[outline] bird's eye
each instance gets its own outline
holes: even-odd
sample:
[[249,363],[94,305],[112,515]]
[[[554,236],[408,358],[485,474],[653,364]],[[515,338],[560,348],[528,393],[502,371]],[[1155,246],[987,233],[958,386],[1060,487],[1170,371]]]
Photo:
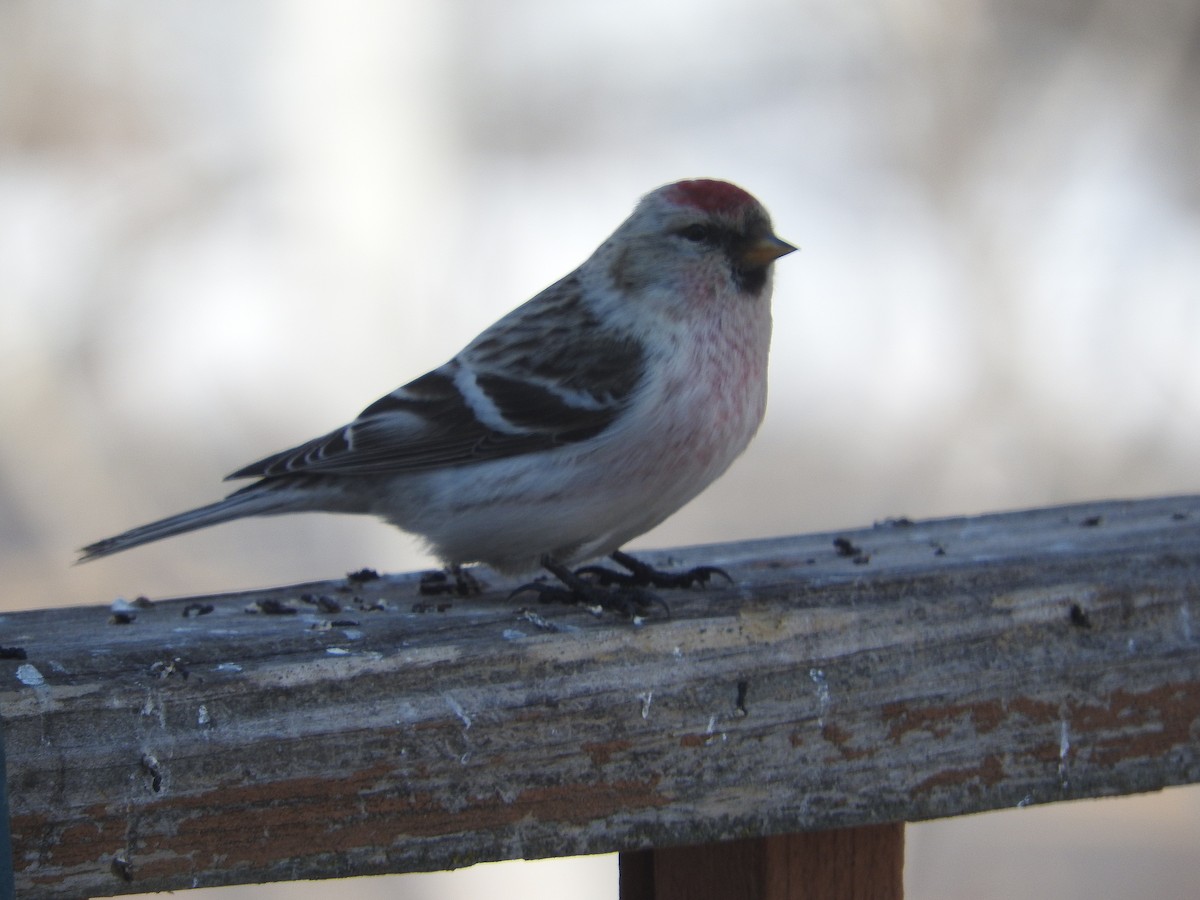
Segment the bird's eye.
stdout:
[[686,240],[699,243],[704,242],[713,242],[716,231],[711,227],[703,224],[692,224],[680,230],[678,234]]

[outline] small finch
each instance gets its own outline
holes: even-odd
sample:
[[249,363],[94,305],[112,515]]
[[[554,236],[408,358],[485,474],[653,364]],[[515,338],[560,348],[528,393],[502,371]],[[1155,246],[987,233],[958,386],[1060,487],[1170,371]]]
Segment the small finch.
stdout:
[[618,551],[623,544],[665,520],[722,474],[749,443],[764,416],[771,323],[772,263],[796,248],[774,236],[768,215],[758,201],[737,186],[714,180],[687,180],[648,193],[630,216],[580,267],[486,329],[450,361],[376,401],[345,427],[237,470],[229,479],[258,479],[222,500],[83,547],[81,562],[237,518],[315,511],[372,514],[420,537],[446,566],[483,563],[505,573],[523,573],[544,566],[575,589],[587,587],[566,567],[608,554],[630,572],[605,583],[675,585],[707,580],[712,568],[673,577],[657,573]]

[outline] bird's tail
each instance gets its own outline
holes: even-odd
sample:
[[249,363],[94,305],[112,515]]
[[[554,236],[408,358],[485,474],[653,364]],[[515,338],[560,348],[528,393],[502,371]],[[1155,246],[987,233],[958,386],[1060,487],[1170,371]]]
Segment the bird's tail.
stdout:
[[98,541],[81,549],[78,562],[84,562],[165,538],[244,517],[275,514],[297,510],[295,499],[288,491],[255,490],[253,485],[217,502],[134,528],[121,534]]

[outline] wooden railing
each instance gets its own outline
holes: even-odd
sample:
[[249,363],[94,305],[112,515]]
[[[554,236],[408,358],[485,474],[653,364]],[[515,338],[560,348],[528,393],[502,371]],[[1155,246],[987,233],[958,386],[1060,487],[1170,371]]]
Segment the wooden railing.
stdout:
[[1200,779],[1200,497],[1089,504],[940,521],[890,521],[860,530],[678,550],[646,556],[657,563],[721,565],[735,583],[665,594],[671,609],[640,624],[508,594],[514,584],[492,578],[481,596],[458,596],[452,580],[362,574],[336,581],[232,595],[25,612],[0,616],[0,709],[6,742],[16,896],[68,898],[243,883],[448,869],[485,861],[622,851],[623,898],[900,896],[901,822],[1084,797],[1142,792]]

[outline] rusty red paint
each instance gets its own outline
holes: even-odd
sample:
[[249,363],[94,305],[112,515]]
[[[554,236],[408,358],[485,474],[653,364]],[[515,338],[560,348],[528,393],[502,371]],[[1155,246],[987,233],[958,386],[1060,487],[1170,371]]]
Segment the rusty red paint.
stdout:
[[613,741],[584,743],[580,746],[584,753],[588,754],[594,764],[598,766],[606,765],[614,755],[629,749],[633,746],[633,742],[628,740],[611,740]]
[[912,794],[917,795],[925,794],[940,788],[951,787],[955,788],[975,784],[992,787],[1002,782],[1005,776],[1003,764],[998,755],[991,754],[984,757],[977,766],[939,771],[916,784],[912,789]]
[[855,733],[831,723],[825,723],[821,729],[822,737],[835,748],[842,759],[855,760],[876,755],[877,749],[872,747],[862,748],[855,748],[850,745]]
[[132,808],[91,810],[91,822],[71,825],[42,841],[29,840],[40,833],[42,824],[34,815],[14,819],[18,866],[48,868],[59,881],[63,871],[84,871],[106,866],[116,852],[126,853],[138,881],[153,881],[189,873],[245,867],[266,869],[281,859],[295,859],[386,846],[414,837],[430,837],[500,828],[529,817],[548,822],[582,824],[629,810],[666,806],[670,800],[657,792],[658,777],[526,789],[507,802],[495,792],[464,798],[462,806],[448,809],[444,795],[430,791],[404,792],[402,778],[387,778],[388,766],[378,765],[339,779],[305,778],[260,785],[229,786],[201,794],[168,798]]
[[1061,714],[1068,727],[1077,753],[1086,749],[1088,762],[1100,765],[1110,765],[1136,758],[1158,758],[1176,748],[1193,744],[1200,733],[1200,684],[1193,682],[1174,682],[1141,692],[1117,690],[1108,695],[1104,704],[1071,704]]
[[1050,722],[1060,719],[1059,709],[1056,705],[1021,697],[967,704],[953,704],[917,707],[902,703],[885,704],[881,709],[881,717],[888,722],[888,739],[897,744],[912,732],[926,732],[938,738],[948,737],[959,723],[965,720],[977,734],[987,734],[1015,715],[1032,722]]

